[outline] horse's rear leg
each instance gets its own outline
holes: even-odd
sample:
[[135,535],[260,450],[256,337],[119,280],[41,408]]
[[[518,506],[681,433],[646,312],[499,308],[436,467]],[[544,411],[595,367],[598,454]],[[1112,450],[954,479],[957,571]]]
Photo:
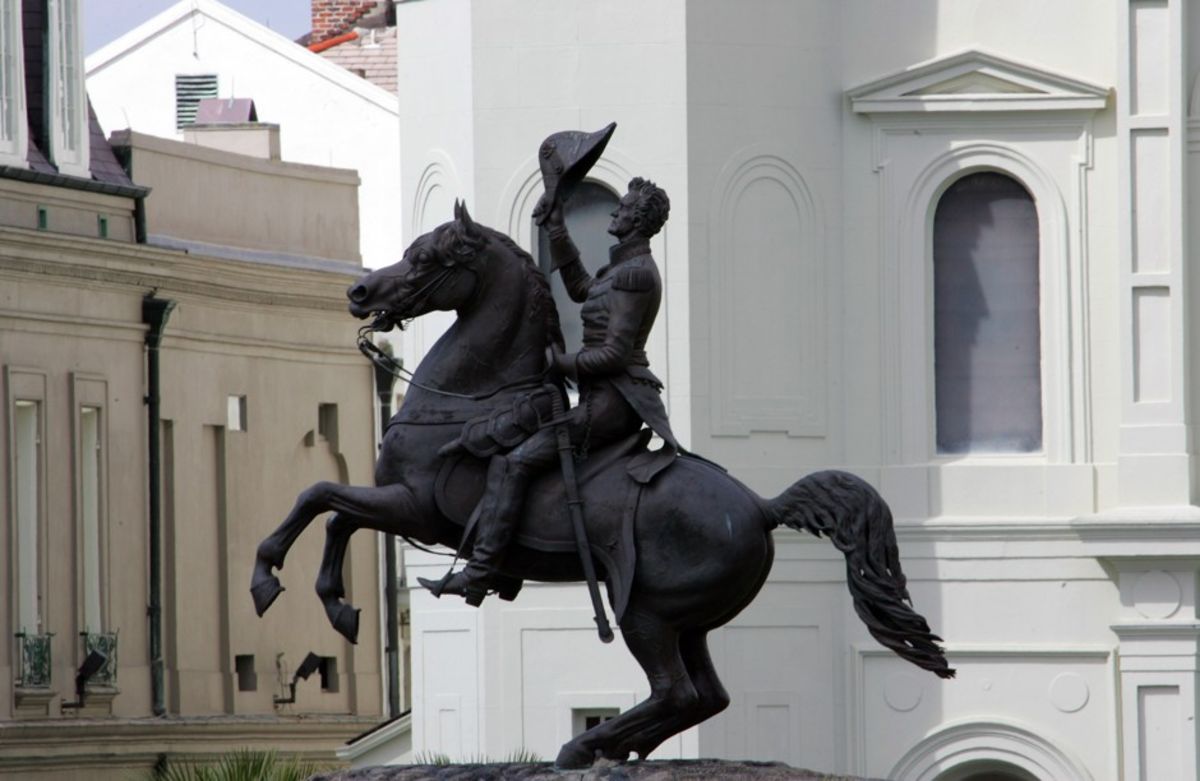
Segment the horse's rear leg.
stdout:
[[699,697],[698,707],[688,714],[694,719],[675,726],[678,732],[701,722],[723,711],[730,704],[730,697],[719,680],[707,644],[707,630],[694,630],[682,632],[680,640],[680,649],[682,658]]
[[412,492],[402,484],[373,487],[348,486],[323,480],[300,493],[293,508],[280,526],[258,546],[251,586],[256,612],[261,617],[284,589],[272,570],[283,567],[285,557],[292,544],[316,516],[331,510],[390,523],[387,530],[404,532],[419,522]]
[[632,751],[644,758],[665,739],[674,733],[673,725],[679,721],[691,719],[699,704],[700,698],[680,654],[679,633],[656,616],[645,613],[635,613],[631,608],[621,622],[622,634],[628,647],[647,675],[651,689],[650,697],[633,708],[576,737],[563,746],[556,761],[558,768],[577,768],[590,766],[597,756],[624,761]]

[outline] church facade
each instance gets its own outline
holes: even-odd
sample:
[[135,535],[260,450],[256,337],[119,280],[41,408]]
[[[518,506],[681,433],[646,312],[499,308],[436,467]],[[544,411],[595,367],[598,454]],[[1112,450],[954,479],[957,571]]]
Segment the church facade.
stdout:
[[[597,212],[636,175],[653,179],[671,194],[672,216],[651,247],[664,273],[664,304],[648,349],[680,440],[769,497],[814,469],[842,467],[871,481],[891,504],[914,603],[943,638],[958,679],[943,682],[897,659],[872,641],[850,608],[841,556],[828,542],[777,531],[775,568],[757,601],[709,640],[733,704],[722,714],[666,743],[657,755],[774,759],[820,770],[901,779],[1196,779],[1198,480],[1190,422],[1196,413],[1192,262],[1200,100],[1191,94],[1200,65],[1200,16],[1182,0],[819,2],[668,0],[657,2],[439,0],[397,5],[403,196],[398,215],[410,239],[450,218],[453,199],[465,198],[475,218],[538,250],[531,214],[541,190],[537,145],[554,130],[619,128],[590,177]],[[645,697],[649,688],[624,648],[598,643],[583,589],[530,585],[515,604],[489,600],[480,611],[412,591],[414,751],[498,757],[521,748],[550,758],[572,733]],[[446,323],[429,317],[404,335],[411,366]],[[410,551],[407,573],[440,576],[446,560]]]

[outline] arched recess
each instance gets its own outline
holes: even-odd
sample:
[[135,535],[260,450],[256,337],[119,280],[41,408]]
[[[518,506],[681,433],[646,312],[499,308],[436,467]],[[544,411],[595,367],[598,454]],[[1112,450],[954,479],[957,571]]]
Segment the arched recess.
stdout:
[[780,432],[796,437],[824,437],[827,423],[828,341],[823,223],[804,177],[787,159],[759,146],[737,152],[718,175],[710,207],[709,306],[711,421],[713,435],[745,436],[755,432]]
[[1072,349],[1072,314],[1083,298],[1079,269],[1072,269],[1066,200],[1053,178],[1020,150],[999,143],[977,142],[955,147],[931,161],[914,179],[899,214],[893,283],[884,282],[884,323],[894,325],[884,332],[885,353],[895,356],[888,367],[885,387],[900,397],[890,416],[901,463],[925,463],[935,456],[933,369],[932,251],[934,214],[942,195],[958,178],[977,171],[995,171],[1015,179],[1031,194],[1036,205],[1039,229],[1044,425],[1044,452],[1037,457],[1051,463],[1068,463],[1078,458],[1074,434],[1082,425],[1083,410],[1072,399],[1084,374],[1079,365],[1079,351]]
[[428,158],[416,185],[411,218],[410,235],[414,238],[451,219],[454,215],[448,211],[443,215],[440,206],[444,200],[452,204],[454,198],[459,197],[460,189],[452,158],[442,150],[434,149],[428,153]]
[[899,781],[935,781],[950,771],[968,764],[1000,763],[1020,769],[1040,779],[1053,779],[1057,781],[1093,781],[1093,776],[1078,760],[1043,737],[1017,724],[999,720],[962,722],[949,725],[927,737],[907,752],[886,776]]
[[[431,149],[428,154],[426,163],[417,182],[412,206],[410,236],[414,239],[453,218],[453,204],[455,199],[461,197],[462,191],[451,156],[439,149]],[[434,344],[452,326],[455,316],[453,312],[432,312],[413,321],[408,330],[398,337],[405,365],[414,370]]]

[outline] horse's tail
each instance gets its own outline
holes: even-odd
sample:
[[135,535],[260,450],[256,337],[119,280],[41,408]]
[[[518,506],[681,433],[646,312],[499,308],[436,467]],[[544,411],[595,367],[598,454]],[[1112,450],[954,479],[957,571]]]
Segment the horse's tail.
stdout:
[[944,678],[954,677],[955,671],[949,667],[939,643],[942,639],[932,633],[925,618],[913,610],[901,566],[890,509],[873,487],[854,475],[839,471],[823,471],[804,477],[766,505],[770,528],[783,524],[797,530],[806,530],[817,536],[826,535],[846,557],[848,586],[852,596],[855,610],[875,639],[905,659]]

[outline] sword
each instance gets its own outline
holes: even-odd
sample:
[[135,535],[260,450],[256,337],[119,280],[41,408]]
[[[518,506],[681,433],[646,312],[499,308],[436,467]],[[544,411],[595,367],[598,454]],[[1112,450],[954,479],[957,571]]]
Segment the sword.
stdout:
[[588,588],[600,639],[605,643],[611,643],[614,638],[601,598],[591,552],[587,539],[581,500],[579,495],[572,450],[561,391],[556,388],[552,398],[554,420],[560,420],[555,426],[559,456],[567,498],[568,509],[573,527],[578,551]]

